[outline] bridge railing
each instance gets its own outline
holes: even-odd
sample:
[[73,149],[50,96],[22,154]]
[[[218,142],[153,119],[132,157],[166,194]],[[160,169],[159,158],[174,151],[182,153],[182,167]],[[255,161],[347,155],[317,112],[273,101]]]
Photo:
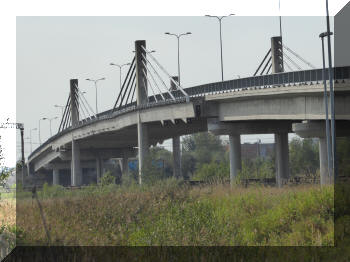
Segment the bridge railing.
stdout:
[[[254,88],[263,88],[295,85],[314,84],[312,83],[318,84],[323,82],[323,69],[313,69],[311,70],[307,70],[272,74],[242,78],[220,82],[210,83],[187,88],[184,89],[187,94],[191,97],[196,97],[233,90],[237,91]],[[29,157],[34,154],[61,135],[65,134],[74,129],[99,121],[112,118],[136,110],[177,103],[185,102],[185,98],[182,92],[178,90],[174,91],[171,91],[176,99],[161,101],[161,94],[157,95],[158,103],[154,97],[150,95],[148,104],[141,106],[137,106],[135,101],[125,105],[116,111],[108,110],[100,113],[90,119],[84,119],[80,121],[78,126],[74,128],[70,127],[51,137],[44,143],[36,149],[33,152]],[[335,83],[350,79],[350,66],[345,67],[339,67],[333,68],[333,76]],[[326,71],[326,80],[329,80],[328,68]],[[167,92],[162,95],[168,98],[169,94]]]
[[[238,90],[250,88],[263,87],[271,87],[291,85],[304,84],[322,83],[323,79],[323,69],[313,69],[311,70],[307,70],[290,72],[280,73],[265,75],[242,78],[220,82],[212,83],[186,88],[185,87],[185,91],[191,96],[203,96],[207,94],[211,94],[224,91],[231,90]],[[338,67],[333,69],[333,77],[336,83],[339,81],[343,81],[346,79],[350,79],[350,67]],[[326,71],[326,80],[329,80],[328,68]]]

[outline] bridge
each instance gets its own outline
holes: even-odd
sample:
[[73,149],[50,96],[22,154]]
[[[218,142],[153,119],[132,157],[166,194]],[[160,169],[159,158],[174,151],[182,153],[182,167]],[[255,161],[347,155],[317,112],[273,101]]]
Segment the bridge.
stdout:
[[[328,174],[327,159],[327,146],[325,136],[325,119],[324,82],[329,80],[329,72],[314,68],[307,70],[285,72],[283,68],[282,37],[271,37],[271,48],[253,76],[183,88],[175,78],[171,76],[151,53],[147,51],[146,42],[142,40],[135,42],[135,54],[116,101],[112,109],[95,115],[80,90],[77,79],[70,79],[70,92],[58,132],[35,150],[27,159],[28,176],[34,176],[43,169],[52,170],[52,184],[60,184],[60,169],[70,170],[70,185],[79,186],[84,183],[84,168],[94,168],[97,182],[101,179],[102,159],[118,158],[122,159],[122,176],[128,176],[128,158],[138,157],[140,185],[144,174],[143,170],[150,146],[172,138],[173,146],[174,176],[181,177],[181,163],[180,136],[209,130],[216,135],[228,135],[230,154],[230,179],[232,183],[241,168],[241,135],[250,134],[274,134],[276,146],[276,179],[278,186],[282,186],[289,178],[288,133],[295,133],[302,137],[319,137],[320,165],[320,178],[321,184],[331,183],[332,179]],[[348,136],[350,132],[350,66],[332,68],[335,84],[335,108],[337,136]]]

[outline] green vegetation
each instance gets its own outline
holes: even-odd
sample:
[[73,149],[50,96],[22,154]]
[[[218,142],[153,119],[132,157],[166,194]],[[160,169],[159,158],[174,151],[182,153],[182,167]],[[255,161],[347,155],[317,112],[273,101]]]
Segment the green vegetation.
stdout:
[[[321,188],[317,186],[279,189],[275,188],[254,187],[246,189],[235,187],[232,191],[228,185],[216,184],[193,188],[183,185],[172,179],[167,179],[149,186],[124,187],[113,185],[103,187],[91,186],[78,191],[63,191],[58,187],[46,187],[39,194],[50,231],[53,245],[203,245],[334,245],[334,231],[333,226],[334,200],[332,187]],[[33,208],[30,200],[22,199],[17,202],[17,225],[23,233],[18,240],[20,244],[31,245],[46,244],[46,237],[37,206]]]

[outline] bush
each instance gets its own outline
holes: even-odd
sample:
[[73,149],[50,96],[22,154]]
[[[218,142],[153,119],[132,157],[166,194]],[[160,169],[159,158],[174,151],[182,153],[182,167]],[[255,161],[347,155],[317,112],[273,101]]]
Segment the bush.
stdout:
[[41,197],[44,198],[50,198],[63,196],[65,191],[64,187],[59,185],[55,185],[49,186],[48,183],[44,183],[43,188],[41,192]]
[[193,179],[197,180],[206,181],[222,181],[228,179],[229,179],[229,174],[230,172],[228,163],[224,163],[212,162],[208,164],[204,164],[198,169],[193,177]]
[[109,170],[108,172],[107,172],[101,177],[101,181],[100,182],[101,186],[106,186],[111,184],[115,184],[115,179],[116,179]]

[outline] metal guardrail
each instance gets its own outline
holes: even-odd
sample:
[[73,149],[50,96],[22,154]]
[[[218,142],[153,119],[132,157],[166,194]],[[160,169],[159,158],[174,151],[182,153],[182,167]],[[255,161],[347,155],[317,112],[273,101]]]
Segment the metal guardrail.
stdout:
[[[310,70],[296,71],[257,76],[242,78],[220,82],[216,82],[187,88],[183,89],[191,98],[204,96],[208,94],[213,94],[228,91],[237,91],[261,87],[269,87],[311,84],[315,83],[318,84],[323,82],[323,69],[312,69]],[[186,99],[180,90],[171,91],[176,100],[169,100],[170,96],[167,91],[161,95],[160,94],[156,95],[158,100],[162,100],[162,95],[168,100],[156,102],[155,96],[149,96],[149,103],[141,106],[137,106],[135,101],[124,106],[119,110],[112,112],[112,110],[108,110],[100,113],[90,119],[85,119],[80,121],[78,126],[74,127],[70,127],[51,137],[29,155],[29,158],[55,139],[75,129],[100,121],[114,118],[121,115],[132,111],[167,105],[186,102]],[[333,73],[335,84],[346,79],[350,79],[350,66],[338,67],[333,68]],[[328,68],[326,70],[326,80],[329,80]]]

